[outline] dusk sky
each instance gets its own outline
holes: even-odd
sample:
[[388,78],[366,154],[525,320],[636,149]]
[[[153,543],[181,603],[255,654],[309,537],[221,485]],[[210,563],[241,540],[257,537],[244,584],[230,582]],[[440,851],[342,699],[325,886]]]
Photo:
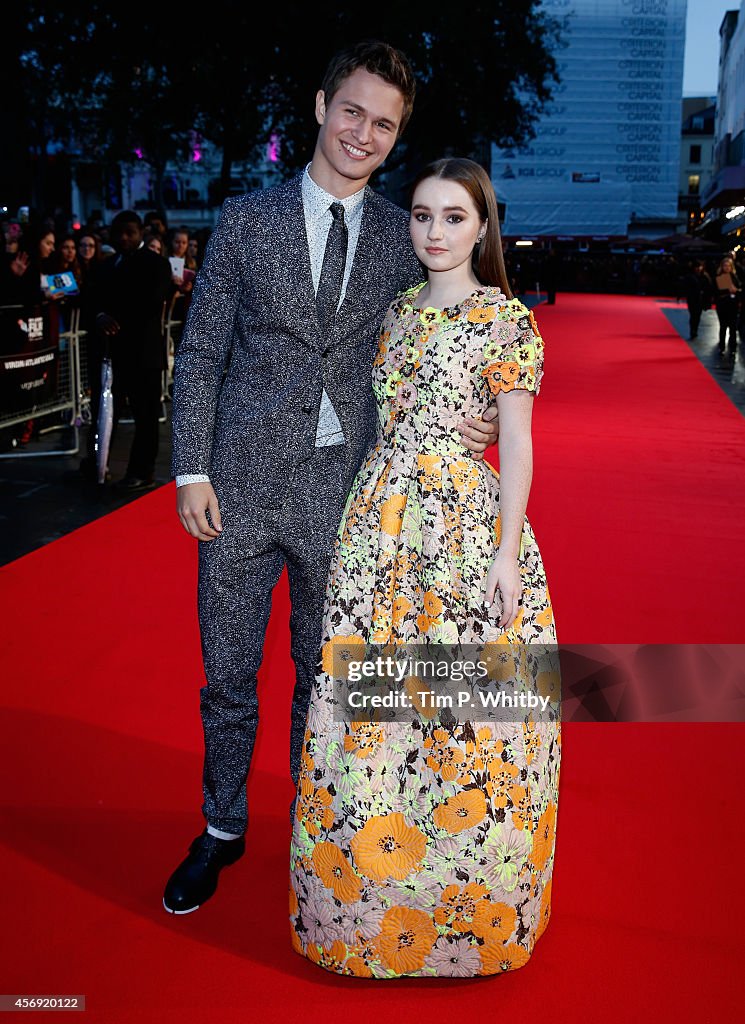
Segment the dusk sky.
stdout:
[[717,84],[719,49],[719,28],[726,10],[740,10],[740,0],[688,0],[683,88],[683,96],[706,95],[716,96]]

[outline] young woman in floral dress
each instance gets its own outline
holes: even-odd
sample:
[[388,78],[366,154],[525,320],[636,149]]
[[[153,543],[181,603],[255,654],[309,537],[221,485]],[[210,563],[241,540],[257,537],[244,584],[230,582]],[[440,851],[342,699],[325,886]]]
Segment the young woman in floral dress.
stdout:
[[[346,975],[377,978],[492,975],[524,966],[549,921],[559,779],[561,730],[559,715],[487,723],[460,722],[425,709],[415,721],[339,721],[335,714],[333,673],[342,658],[362,655],[366,644],[475,644],[485,651],[527,650],[526,645],[556,643],[554,617],[539,549],[525,513],[532,475],[531,414],[543,371],[543,344],[532,313],[510,294],[504,269],[495,194],[485,170],[468,159],[444,159],[424,169],[415,186],[410,220],[413,244],[429,278],[393,301],[383,325],[372,379],[379,413],[378,438],[355,480],[339,530],[327,589],[321,659],[310,705],[291,845],[290,914],[294,949],[327,970]],[[495,399],[500,413],[499,473],[466,453],[455,425],[461,416],[477,416]]]

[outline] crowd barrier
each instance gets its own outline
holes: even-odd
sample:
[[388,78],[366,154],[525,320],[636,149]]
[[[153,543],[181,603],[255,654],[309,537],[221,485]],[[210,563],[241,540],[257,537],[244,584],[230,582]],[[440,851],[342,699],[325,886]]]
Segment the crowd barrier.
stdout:
[[[70,441],[65,447],[36,445],[31,450],[16,446],[12,450],[0,451],[0,459],[42,457],[77,454],[80,450],[80,429],[91,422],[89,366],[84,341],[87,332],[80,327],[80,310],[74,306],[58,305],[46,301],[34,306],[8,305],[0,307],[0,432],[19,427],[19,435],[30,421],[44,421],[35,433],[40,438],[71,428]],[[175,353],[183,323],[177,316],[177,295],[163,307],[162,326],[166,358],[162,385],[160,422],[167,421],[166,404],[171,399]],[[125,408],[121,423],[132,422]]]
[[162,324],[166,356],[166,366],[164,372],[162,394],[163,401],[170,400],[172,392],[175,353],[183,324],[183,320],[176,317],[179,307],[180,294],[176,293],[164,307]]
[[74,307],[59,308],[49,301],[30,306],[12,305],[0,306],[0,430],[23,428],[31,421],[43,420],[37,435],[43,438],[54,432],[71,428],[70,441],[66,447],[36,445],[30,450],[16,448],[0,452],[0,458],[27,458],[77,454],[80,448],[80,428],[91,419],[87,366],[87,359],[81,349],[81,341],[86,332],[80,329],[80,310]]

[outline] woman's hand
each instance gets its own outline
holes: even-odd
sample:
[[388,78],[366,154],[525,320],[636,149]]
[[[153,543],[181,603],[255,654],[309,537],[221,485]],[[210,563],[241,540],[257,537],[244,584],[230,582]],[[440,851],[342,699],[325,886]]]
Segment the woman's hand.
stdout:
[[191,292],[193,288],[193,280],[187,280],[181,276],[177,275],[172,275],[172,282],[180,293],[185,295]]
[[203,541],[211,541],[218,537],[222,531],[222,526],[218,500],[211,483],[203,482],[183,485],[177,488],[177,510],[181,524],[189,535]]
[[502,553],[498,553],[491,565],[487,574],[485,598],[487,606],[492,606],[496,594],[497,604],[501,603],[501,614],[498,621],[501,628],[506,629],[513,624],[518,614],[519,602],[522,592],[522,582],[517,558],[510,557]]
[[20,277],[27,271],[29,264],[29,255],[25,252],[20,252],[10,264],[10,269],[15,276]]

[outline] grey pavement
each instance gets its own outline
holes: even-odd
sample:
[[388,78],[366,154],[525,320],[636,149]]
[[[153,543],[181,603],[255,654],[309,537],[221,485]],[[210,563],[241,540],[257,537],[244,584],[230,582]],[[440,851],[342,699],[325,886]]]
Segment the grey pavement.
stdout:
[[[685,302],[681,302],[677,308],[662,308],[663,312],[673,327],[687,343],[689,347],[740,412],[745,413],[745,361],[743,361],[743,338],[740,334],[735,359],[718,353],[719,326],[715,309],[705,310],[702,314],[697,337],[689,340],[689,318]],[[671,300],[660,300],[661,305]]]
[[[134,426],[120,421],[109,461],[112,481],[102,485],[85,480],[78,469],[85,450],[87,426],[79,430],[80,454],[38,456],[38,452],[56,449],[62,451],[74,447],[73,429],[67,427],[54,430],[23,445],[12,447],[12,431],[4,429],[0,454],[0,564],[6,564],[142,496],[142,491],[129,494],[118,493],[114,484],[125,474]],[[166,422],[160,424],[160,449],[155,471],[155,486],[162,486],[170,481],[171,434],[170,429],[170,403],[166,403]]]

